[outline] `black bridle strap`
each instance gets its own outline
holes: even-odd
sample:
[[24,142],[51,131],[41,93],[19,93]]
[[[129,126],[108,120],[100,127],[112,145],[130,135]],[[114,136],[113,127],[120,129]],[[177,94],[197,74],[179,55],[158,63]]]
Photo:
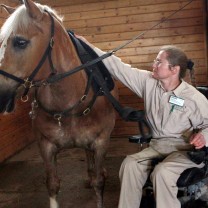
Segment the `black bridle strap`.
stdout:
[[[25,80],[23,81],[25,81],[25,90],[22,97],[25,97],[28,93],[29,90],[33,85],[32,81],[37,74],[44,63],[47,57],[49,57],[49,63],[51,67],[51,69],[54,69],[52,62],[51,56],[51,52],[53,47],[54,39],[53,41],[54,33],[54,20],[50,13],[49,12],[45,10],[45,12],[47,12],[51,20],[51,31],[50,40],[46,49],[40,61],[29,77]],[[28,82],[29,84],[29,86],[26,85]],[[52,72],[53,74],[53,71]]]
[[29,90],[33,85],[32,81],[36,75],[39,71],[41,67],[45,61],[48,56],[49,60],[49,63],[53,73],[55,72],[54,69],[52,62],[51,56],[51,52],[53,47],[54,27],[54,20],[50,13],[49,12],[45,10],[45,12],[47,12],[50,17],[51,21],[51,31],[50,40],[46,49],[40,61],[29,77],[26,79],[22,79],[16,76],[6,72],[2,70],[0,70],[0,74],[17,82],[24,85],[25,89],[24,93],[22,97],[26,96]]
[[[45,10],[45,12],[47,12],[51,20],[51,31],[50,40],[46,49],[43,56],[42,57],[40,61],[36,67],[33,71],[31,75],[29,76],[28,80],[30,81],[34,80],[33,79],[36,75],[45,61],[48,56],[50,57],[49,59],[51,60],[51,51],[53,47],[54,42],[53,44],[54,39],[53,41],[54,35],[54,20],[50,13],[49,12]],[[49,61],[51,64],[53,63]]]
[[26,82],[24,80],[13,75],[2,70],[0,70],[0,74],[15,81],[21,83],[19,84],[23,84]]

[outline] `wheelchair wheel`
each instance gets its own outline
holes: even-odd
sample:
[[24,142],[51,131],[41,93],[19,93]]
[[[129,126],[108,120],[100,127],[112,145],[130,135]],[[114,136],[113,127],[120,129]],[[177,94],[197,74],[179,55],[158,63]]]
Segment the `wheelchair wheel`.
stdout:
[[186,205],[184,205],[180,208],[208,208],[208,203],[204,201],[199,200],[193,201],[195,200],[193,200],[189,201]]

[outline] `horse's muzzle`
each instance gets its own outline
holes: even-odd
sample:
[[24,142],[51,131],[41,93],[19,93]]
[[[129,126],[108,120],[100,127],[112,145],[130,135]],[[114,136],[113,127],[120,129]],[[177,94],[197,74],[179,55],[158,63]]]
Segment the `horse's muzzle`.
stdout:
[[16,93],[14,92],[1,92],[0,90],[0,113],[8,112],[8,113],[12,111],[13,111],[15,104],[15,97]]

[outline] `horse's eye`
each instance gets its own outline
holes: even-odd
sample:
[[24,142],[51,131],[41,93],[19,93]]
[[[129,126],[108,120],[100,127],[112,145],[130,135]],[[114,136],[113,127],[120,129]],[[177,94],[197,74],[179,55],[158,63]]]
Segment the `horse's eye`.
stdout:
[[18,49],[25,49],[27,46],[29,42],[29,41],[24,39],[24,38],[19,37],[15,37],[13,40],[13,46]]

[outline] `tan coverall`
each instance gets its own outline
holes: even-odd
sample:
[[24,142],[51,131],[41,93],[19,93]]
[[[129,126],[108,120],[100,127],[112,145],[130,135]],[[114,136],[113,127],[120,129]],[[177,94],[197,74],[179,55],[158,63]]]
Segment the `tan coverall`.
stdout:
[[[164,90],[160,82],[152,77],[149,71],[132,68],[130,65],[123,63],[118,57],[112,56],[103,61],[106,66],[113,77],[120,81],[140,97],[144,99],[145,110],[147,119],[153,131],[153,139],[151,140],[150,147],[138,153],[126,157],[121,166],[119,175],[121,183],[121,187],[119,204],[118,208],[139,208],[142,195],[142,189],[150,172],[151,157],[166,157],[163,161],[157,165],[151,175],[156,201],[156,208],[178,208],[182,206],[177,198],[178,189],[176,183],[180,175],[185,169],[193,167],[203,167],[203,164],[197,165],[188,159],[185,152],[193,147],[188,143],[188,139],[193,129],[200,129],[206,140],[206,146],[208,146],[208,102],[206,98],[192,86],[184,81],[173,91],[167,92]],[[184,100],[183,106],[173,105],[169,101],[171,95]],[[95,52],[99,55],[105,53],[95,47]]]

